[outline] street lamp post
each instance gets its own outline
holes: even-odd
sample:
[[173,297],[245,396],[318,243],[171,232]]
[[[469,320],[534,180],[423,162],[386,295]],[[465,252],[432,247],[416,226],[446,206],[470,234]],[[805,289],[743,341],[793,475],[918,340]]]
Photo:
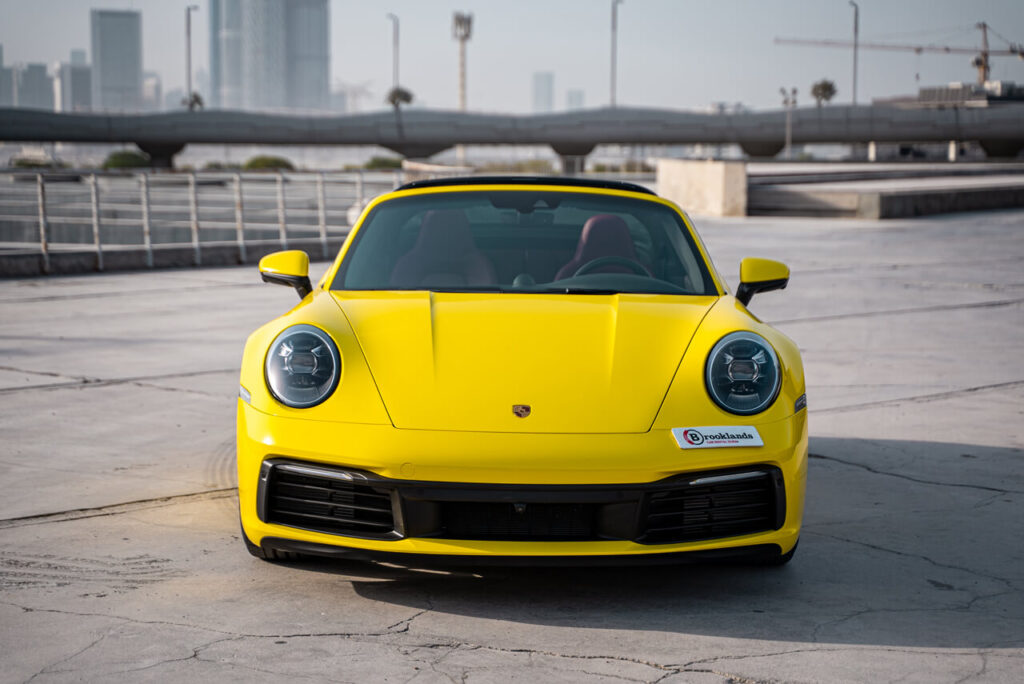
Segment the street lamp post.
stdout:
[[611,5],[611,53],[610,76],[610,106],[614,108],[616,105],[616,82],[617,60],[617,10],[618,6],[624,0],[612,0]]
[[459,42],[459,80],[458,84],[459,110],[464,112],[467,108],[466,91],[466,44],[471,37],[473,15],[460,12],[456,12],[453,17],[453,38]]
[[797,102],[797,90],[794,86],[789,92],[784,88],[780,88],[780,92],[783,97],[783,105],[785,108],[785,134],[784,157],[788,160],[792,158],[792,111],[795,107]]
[[[467,107],[466,86],[466,45],[471,36],[473,15],[468,13],[456,12],[453,16],[453,38],[459,42],[459,58],[458,105],[460,111],[466,111]],[[465,147],[457,144],[456,149],[457,162],[460,166],[465,165]]]
[[387,18],[392,21],[393,25],[393,88],[398,88],[399,84],[399,17],[392,13],[387,13]]
[[193,96],[192,83],[191,50],[191,12],[199,9],[198,5],[190,5],[185,7],[186,33],[186,103],[190,111],[194,109],[196,103]]
[[854,11],[853,32],[853,73],[852,96],[852,102],[855,107],[857,103],[857,88],[858,56],[859,28],[859,5],[853,0],[849,0],[849,5],[853,7]]

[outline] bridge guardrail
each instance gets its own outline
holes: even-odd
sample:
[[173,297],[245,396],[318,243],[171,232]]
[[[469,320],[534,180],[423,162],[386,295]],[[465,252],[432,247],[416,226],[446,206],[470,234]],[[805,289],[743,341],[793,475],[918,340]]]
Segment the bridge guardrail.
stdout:
[[44,272],[50,272],[50,252],[91,250],[95,255],[95,270],[104,271],[104,251],[135,248],[145,250],[145,264],[152,269],[154,249],[190,247],[194,265],[201,265],[203,246],[234,244],[240,262],[245,262],[247,245],[275,243],[286,250],[292,238],[311,238],[321,244],[321,257],[329,259],[328,238],[344,237],[365,205],[376,196],[401,185],[404,172],[287,172],[283,173],[201,172],[176,173],[0,170],[0,251],[41,254]]

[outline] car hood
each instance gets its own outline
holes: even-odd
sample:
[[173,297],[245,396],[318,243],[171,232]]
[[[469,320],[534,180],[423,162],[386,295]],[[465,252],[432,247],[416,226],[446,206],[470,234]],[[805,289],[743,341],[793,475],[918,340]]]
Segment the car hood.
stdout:
[[[562,295],[406,292],[331,292],[354,331],[394,426],[404,429],[559,433],[623,433],[647,431],[653,422],[680,361],[697,327],[717,298],[632,294],[604,295]],[[520,417],[513,411],[516,405],[529,406],[529,416]]]

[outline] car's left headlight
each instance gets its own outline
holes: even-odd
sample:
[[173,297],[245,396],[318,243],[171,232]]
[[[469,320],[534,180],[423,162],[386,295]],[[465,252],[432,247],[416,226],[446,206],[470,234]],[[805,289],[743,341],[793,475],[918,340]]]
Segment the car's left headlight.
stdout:
[[751,332],[740,331],[728,334],[715,345],[708,356],[705,375],[707,389],[714,402],[728,412],[741,415],[751,415],[767,409],[775,400],[781,384],[781,375],[778,358],[772,346],[761,336]]
[[315,326],[301,324],[288,327],[274,339],[267,354],[265,365],[266,383],[273,397],[285,405],[295,408],[309,408],[326,400],[337,386],[341,371],[341,360],[336,346],[329,335]]

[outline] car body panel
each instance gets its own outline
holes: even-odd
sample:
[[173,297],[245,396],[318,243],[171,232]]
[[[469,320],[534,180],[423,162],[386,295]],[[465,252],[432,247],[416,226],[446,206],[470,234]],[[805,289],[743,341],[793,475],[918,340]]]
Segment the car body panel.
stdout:
[[[798,348],[789,338],[760,320],[731,295],[687,216],[669,201],[635,192],[556,185],[525,188],[621,196],[658,203],[679,213],[712,277],[716,296],[636,294],[601,295],[422,291],[342,291],[328,289],[364,221],[377,207],[395,197],[458,192],[458,187],[409,189],[386,195],[371,201],[315,290],[287,313],[256,330],[247,340],[243,357],[237,415],[239,502],[243,532],[254,545],[270,538],[382,552],[490,557],[631,556],[774,545],[784,554],[795,548],[803,515],[807,468],[807,418],[804,375]],[[362,471],[398,481],[543,486],[629,485],[654,482],[679,475],[730,468],[776,466],[784,476],[785,522],[777,529],[725,538],[653,545],[627,541],[505,541],[426,538],[366,539],[265,522],[256,511],[262,462],[279,458]],[[298,324],[314,325],[328,334],[337,346],[342,368],[337,390],[320,404],[306,409],[289,408],[275,399],[265,385],[264,366],[270,343],[287,327]],[[709,396],[703,380],[709,351],[721,338],[738,330],[760,334],[778,355],[782,382],[775,401],[760,414],[743,416],[724,411]],[[699,428],[708,426],[748,427],[756,430],[764,445],[682,450],[672,434],[673,428]],[[531,406],[526,418],[512,412],[517,403]],[[496,184],[494,190],[522,190],[523,186]]]
[[[571,299],[563,295],[415,292],[331,292],[354,330],[394,425],[398,428],[514,432],[644,432],[651,426],[677,366],[696,328],[717,298],[629,294],[575,296]],[[513,413],[513,405],[528,405],[532,412],[522,419]]]
[[[399,553],[532,556],[582,553],[588,555],[656,553],[775,543],[786,553],[796,542],[802,517],[807,464],[806,411],[774,423],[756,425],[767,446],[695,450],[680,450],[668,429],[636,434],[546,434],[408,430],[378,425],[316,421],[269,416],[238,400],[239,498],[245,530],[255,544],[264,536]],[[718,540],[649,546],[628,541],[586,542],[511,542],[414,539],[385,540],[344,537],[262,522],[256,514],[256,497],[261,465],[264,459],[282,456],[313,463],[358,469],[396,480],[537,485],[632,484],[654,482],[676,474],[738,466],[772,465],[781,469],[786,480],[786,522],[779,530],[732,538],[725,544]]]

